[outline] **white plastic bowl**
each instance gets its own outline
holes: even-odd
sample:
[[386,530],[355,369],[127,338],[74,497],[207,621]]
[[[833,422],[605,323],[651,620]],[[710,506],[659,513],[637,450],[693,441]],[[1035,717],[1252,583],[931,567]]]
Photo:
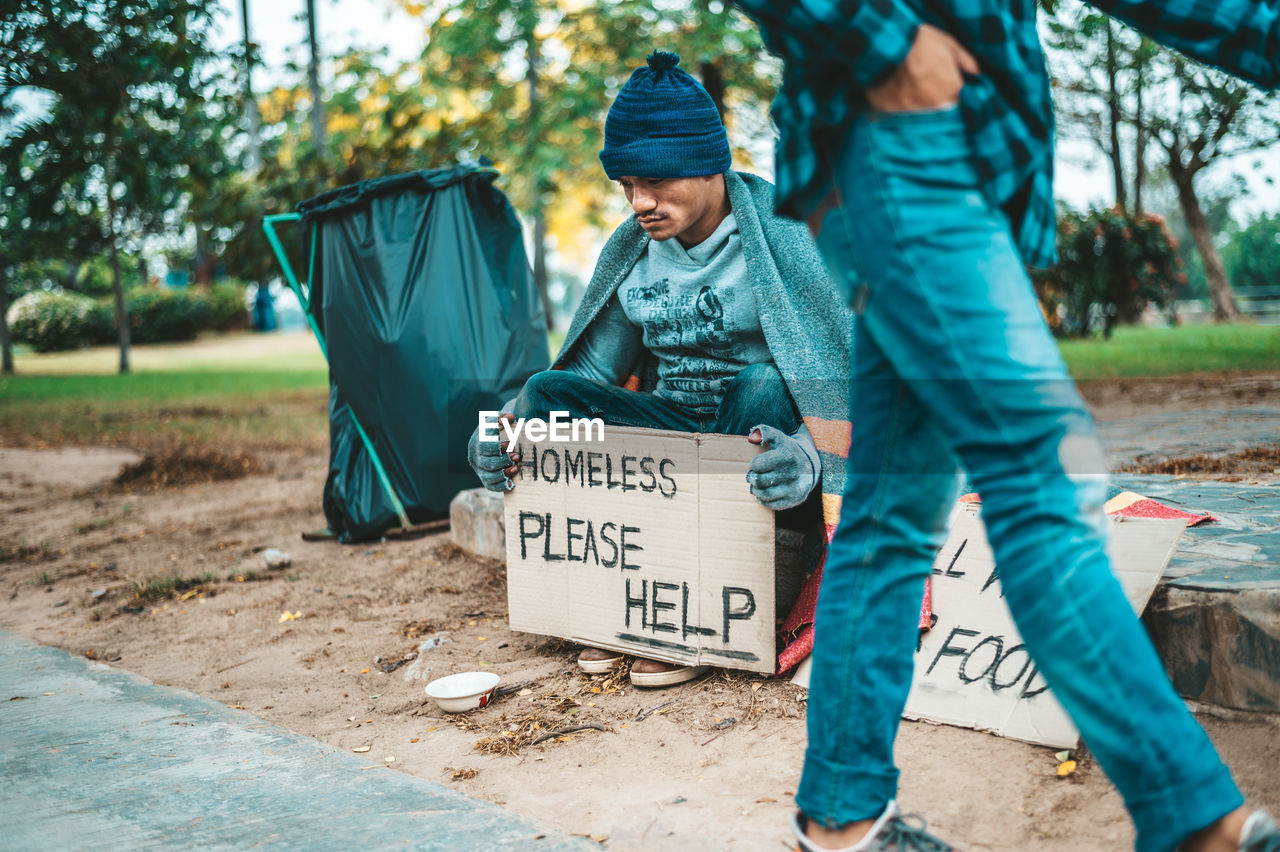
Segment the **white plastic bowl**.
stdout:
[[434,680],[425,687],[426,694],[431,697],[444,712],[457,713],[479,708],[486,706],[492,698],[500,679],[498,674],[490,672],[465,672]]

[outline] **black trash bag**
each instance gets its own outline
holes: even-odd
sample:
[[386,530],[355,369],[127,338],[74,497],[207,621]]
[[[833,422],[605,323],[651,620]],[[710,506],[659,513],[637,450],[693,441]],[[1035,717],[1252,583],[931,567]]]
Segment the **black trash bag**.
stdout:
[[466,460],[466,445],[480,410],[495,410],[516,395],[530,375],[547,367],[550,360],[544,310],[531,274],[518,221],[506,197],[493,186],[494,171],[468,165],[445,170],[425,171],[372,180],[330,191],[300,204],[306,258],[315,257],[311,275],[311,310],[325,338],[330,369],[330,470],[322,502],[329,527],[344,543],[373,538],[401,522],[358,433],[357,421],[369,438],[412,524],[447,517],[449,503],[458,491],[479,485]]

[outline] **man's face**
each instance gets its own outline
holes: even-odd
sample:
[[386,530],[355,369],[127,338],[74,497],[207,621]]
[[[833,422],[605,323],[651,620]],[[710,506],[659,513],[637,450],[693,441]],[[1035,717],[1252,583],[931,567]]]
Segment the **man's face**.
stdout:
[[721,208],[724,201],[723,176],[717,175],[682,178],[649,178],[625,176],[617,179],[641,226],[653,240],[662,241],[678,236],[687,245],[695,244],[710,235],[723,219]]

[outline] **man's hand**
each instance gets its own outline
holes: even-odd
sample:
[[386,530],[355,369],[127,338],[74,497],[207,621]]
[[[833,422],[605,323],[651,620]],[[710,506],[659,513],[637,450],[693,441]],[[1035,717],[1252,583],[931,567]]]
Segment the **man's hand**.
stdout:
[[979,68],[976,59],[954,38],[945,31],[923,23],[918,29],[914,43],[905,60],[882,82],[866,92],[867,101],[874,110],[884,112],[899,112],[937,109],[955,103],[964,84],[963,73],[978,74]]
[[[470,439],[468,445],[468,461],[486,489],[499,492],[510,490],[515,487],[512,478],[519,470],[520,454],[516,452],[508,453],[510,442],[504,441],[480,441],[478,427]],[[512,422],[515,416],[511,414],[501,414],[498,421]]]
[[791,508],[804,502],[818,480],[818,473],[811,458],[798,439],[768,425],[759,425],[749,434],[748,441],[753,444],[768,443],[769,449],[752,460],[747,477],[751,492],[767,508],[777,511]]

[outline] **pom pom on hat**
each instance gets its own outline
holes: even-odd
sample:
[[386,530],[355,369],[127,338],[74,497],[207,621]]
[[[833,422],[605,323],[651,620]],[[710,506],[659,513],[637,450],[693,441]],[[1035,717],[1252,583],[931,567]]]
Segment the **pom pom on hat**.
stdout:
[[731,158],[725,129],[712,99],[700,83],[679,67],[680,55],[669,51],[654,51],[647,57],[647,65],[634,71],[609,110],[605,125],[605,145],[599,156],[609,179],[625,176],[656,178],[677,178],[721,174],[730,168]]
[[655,76],[678,66],[680,59],[679,55],[673,52],[667,51],[654,51],[647,58],[648,67],[654,72]]

